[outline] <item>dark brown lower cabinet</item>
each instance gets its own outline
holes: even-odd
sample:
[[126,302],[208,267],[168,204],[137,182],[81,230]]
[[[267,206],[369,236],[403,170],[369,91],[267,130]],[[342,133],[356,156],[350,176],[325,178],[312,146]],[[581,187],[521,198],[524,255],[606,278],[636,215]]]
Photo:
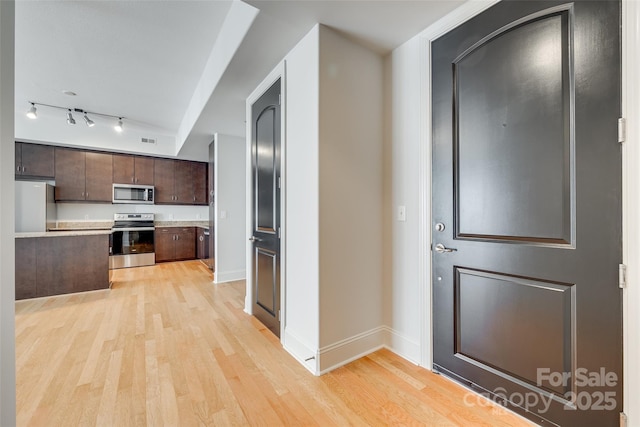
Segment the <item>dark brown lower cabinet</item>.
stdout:
[[195,227],[156,227],[155,238],[155,246],[156,262],[174,261],[181,260],[188,260],[196,258],[196,236]]
[[15,239],[16,249],[16,299],[22,299],[55,295],[109,288],[109,235],[96,235],[28,238],[19,238]]

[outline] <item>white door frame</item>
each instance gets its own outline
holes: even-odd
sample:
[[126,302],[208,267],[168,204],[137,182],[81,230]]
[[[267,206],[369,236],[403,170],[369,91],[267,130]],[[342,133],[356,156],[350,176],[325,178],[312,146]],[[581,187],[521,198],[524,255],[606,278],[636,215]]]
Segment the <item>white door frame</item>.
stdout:
[[280,340],[283,340],[286,321],[286,236],[286,133],[286,63],[282,60],[267,76],[248,97],[246,101],[246,204],[247,208],[246,221],[246,291],[244,311],[253,316],[253,278],[254,274],[253,257],[253,246],[248,239],[252,236],[253,230],[252,218],[253,214],[253,194],[251,146],[252,142],[252,106],[277,80],[281,78],[281,132],[280,179],[281,183],[280,192],[280,316]]
[[[622,146],[623,177],[623,262],[627,267],[627,286],[623,293],[624,410],[628,418],[629,426],[640,426],[640,343],[637,339],[640,335],[640,160],[640,84],[637,77],[640,73],[640,61],[637,54],[640,50],[640,0],[622,0],[622,110],[627,124],[626,141]],[[429,249],[431,240],[431,213],[430,209],[431,187],[431,42],[439,37],[495,4],[497,0],[469,1],[430,27],[421,34],[420,66],[422,71],[420,112],[421,116],[419,234],[420,265],[419,276],[422,293],[420,297],[421,311],[421,365],[431,370],[433,359],[431,287],[431,254]]]

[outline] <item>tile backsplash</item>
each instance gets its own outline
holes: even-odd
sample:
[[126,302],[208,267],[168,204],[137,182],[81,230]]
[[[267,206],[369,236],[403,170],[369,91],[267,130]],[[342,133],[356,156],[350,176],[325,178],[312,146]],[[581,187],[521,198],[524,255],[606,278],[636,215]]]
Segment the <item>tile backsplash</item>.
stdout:
[[57,221],[112,221],[114,213],[155,213],[157,221],[186,220],[191,221],[208,219],[208,206],[189,206],[155,205],[116,204],[81,203],[57,203]]

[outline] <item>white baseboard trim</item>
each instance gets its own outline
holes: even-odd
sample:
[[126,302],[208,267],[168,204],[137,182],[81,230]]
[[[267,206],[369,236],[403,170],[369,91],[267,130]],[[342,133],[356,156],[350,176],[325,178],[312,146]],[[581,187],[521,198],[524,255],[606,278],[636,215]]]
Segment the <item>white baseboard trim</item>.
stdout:
[[319,376],[358,359],[380,349],[385,347],[385,327],[378,327],[328,346],[321,348],[319,352],[319,358],[318,362]]
[[314,375],[318,376],[319,374],[317,366],[318,355],[316,351],[311,349],[293,334],[285,328],[284,337],[281,341],[284,349],[297,360],[297,361]]
[[246,270],[237,270],[235,271],[226,271],[221,272],[217,271],[214,274],[214,283],[217,284],[246,279]]
[[[328,346],[324,347],[317,352],[306,345],[289,330],[285,330],[282,342],[283,348],[290,354],[302,365],[313,374],[317,376],[322,375],[383,348],[387,349],[397,355],[418,366],[420,365],[420,346],[418,342],[407,337],[387,326],[381,326]],[[432,367],[423,367],[429,371]]]
[[[385,337],[385,347],[397,355],[417,365],[420,365],[421,352],[420,343],[405,336],[389,327],[384,327],[386,336]],[[431,366],[422,366],[426,369],[431,370]]]

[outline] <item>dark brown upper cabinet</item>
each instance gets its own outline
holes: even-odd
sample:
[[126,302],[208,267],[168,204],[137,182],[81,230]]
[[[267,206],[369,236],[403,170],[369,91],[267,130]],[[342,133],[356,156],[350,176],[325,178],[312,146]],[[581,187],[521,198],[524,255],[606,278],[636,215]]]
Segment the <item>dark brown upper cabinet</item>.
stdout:
[[55,174],[54,155],[54,147],[36,144],[16,142],[15,147],[15,174],[17,179],[35,178],[54,179]]
[[56,186],[55,193],[56,201],[79,201],[112,202],[112,187],[113,165],[112,155],[107,153],[87,152],[79,150],[55,147],[55,174]]
[[154,185],[154,159],[147,157],[129,155],[113,154],[113,183],[118,184],[129,184]]
[[203,205],[207,204],[206,200],[207,190],[206,163],[166,159],[155,159],[154,175],[155,195],[156,203],[165,204],[176,204],[187,205],[192,204]]

